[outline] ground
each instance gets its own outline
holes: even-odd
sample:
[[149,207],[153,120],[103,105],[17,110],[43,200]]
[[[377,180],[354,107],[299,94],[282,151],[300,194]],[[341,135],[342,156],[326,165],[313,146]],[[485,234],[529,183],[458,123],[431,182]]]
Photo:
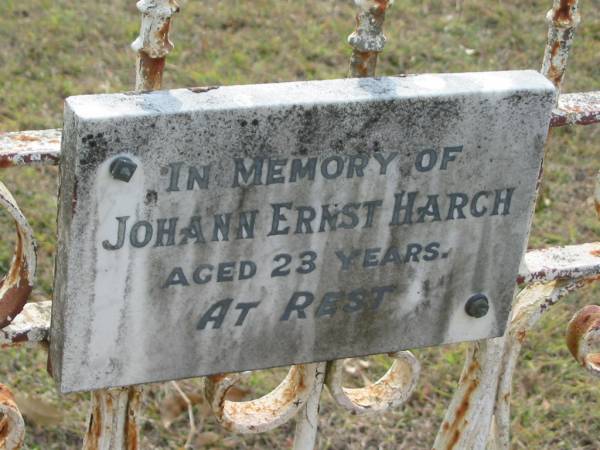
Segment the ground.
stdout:
[[[61,127],[62,100],[69,95],[132,90],[134,75],[134,55],[129,47],[139,30],[139,17],[133,1],[3,0],[0,4],[0,131]],[[270,0],[207,2],[183,0],[171,34],[176,46],[168,60],[164,82],[165,87],[201,86],[345,77],[349,56],[346,36],[352,31],[354,10],[351,0]],[[397,0],[388,14],[385,30],[389,41],[380,60],[378,74],[387,74],[540,68],[546,36],[545,13],[552,1],[487,1],[443,0],[418,2]],[[598,383],[573,361],[564,343],[565,324],[579,307],[598,301],[599,287],[589,287],[562,300],[527,337],[514,381],[512,448],[563,448],[593,449],[600,447],[600,391]],[[352,416],[335,405],[325,392],[321,412],[319,447],[324,449],[361,448],[430,448],[458,379],[466,346],[462,345],[414,350],[423,367],[419,385],[407,405],[380,416]],[[544,182],[528,247],[537,248],[599,240],[600,223],[593,210],[592,191],[599,160],[600,126],[554,129],[548,142]],[[1,380],[14,391],[27,423],[27,449],[78,448],[85,428],[88,394],[59,397],[46,373],[45,352],[26,349],[5,350],[0,359]],[[40,295],[51,296],[55,231],[57,172],[54,168],[3,169],[0,178],[11,189],[35,231],[40,248],[37,289]],[[141,421],[143,449],[182,448],[188,430],[187,419],[172,385],[148,388]],[[582,22],[577,33],[564,88],[566,92],[599,89],[598,60],[600,53],[600,9],[595,2],[582,2]],[[196,422],[203,427],[193,442],[213,448],[289,448],[293,433],[293,422],[272,432],[255,436],[238,436],[220,431],[202,403],[195,405]],[[235,393],[240,398],[253,398],[275,386],[285,370],[257,372]],[[356,362],[347,372],[348,384],[357,384],[383,373],[389,361],[383,356]],[[0,228],[6,240],[0,251],[0,270],[5,271],[10,261],[13,238],[12,224],[4,216]],[[200,391],[198,379],[181,383],[189,394]]]

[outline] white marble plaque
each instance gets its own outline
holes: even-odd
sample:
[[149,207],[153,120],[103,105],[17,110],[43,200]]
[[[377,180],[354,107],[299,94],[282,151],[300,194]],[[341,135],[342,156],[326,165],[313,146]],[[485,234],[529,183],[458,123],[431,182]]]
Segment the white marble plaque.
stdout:
[[75,97],[67,98],[60,169],[59,236],[51,336],[51,366],[62,392],[70,392],[356,356],[498,336],[505,330],[519,264],[527,241],[546,136],[555,94],[552,84],[534,70],[319,81]]

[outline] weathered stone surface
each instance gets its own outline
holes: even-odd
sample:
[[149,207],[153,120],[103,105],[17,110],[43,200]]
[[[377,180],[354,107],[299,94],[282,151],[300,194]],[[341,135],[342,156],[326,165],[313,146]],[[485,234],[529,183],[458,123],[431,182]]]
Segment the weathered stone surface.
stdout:
[[551,83],[534,71],[337,80],[124,94],[71,97],[66,103],[61,169],[59,237],[51,336],[52,370],[63,392],[92,389],[337,358],[497,336],[503,332],[530,223],[546,134],[555,93]]

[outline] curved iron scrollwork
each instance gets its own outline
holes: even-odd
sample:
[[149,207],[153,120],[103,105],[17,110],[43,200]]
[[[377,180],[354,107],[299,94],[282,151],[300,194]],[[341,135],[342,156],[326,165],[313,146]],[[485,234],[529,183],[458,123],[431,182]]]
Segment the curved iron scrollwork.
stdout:
[[16,246],[13,258],[8,273],[0,282],[0,328],[3,328],[12,322],[15,317],[21,312],[32,290],[36,271],[36,246],[32,230],[13,197],[4,184],[0,182],[0,203],[9,213],[14,220],[16,227]]

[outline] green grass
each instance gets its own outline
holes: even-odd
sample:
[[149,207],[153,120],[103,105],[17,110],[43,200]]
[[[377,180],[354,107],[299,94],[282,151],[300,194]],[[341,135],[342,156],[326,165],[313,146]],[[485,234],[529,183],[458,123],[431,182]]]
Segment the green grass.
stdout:
[[[133,1],[1,0],[0,5],[0,131],[61,127],[62,101],[68,95],[132,90],[134,78],[134,55],[128,47],[139,30],[139,18]],[[228,0],[220,2],[181,1],[182,11],[175,20],[172,36],[176,46],[168,60],[164,87],[273,82],[289,80],[345,77],[349,56],[346,36],[352,31],[354,11],[352,1]],[[552,1],[396,1],[386,20],[387,47],[380,59],[378,74],[471,71],[540,68],[546,36],[545,13]],[[597,383],[572,360],[564,344],[565,323],[580,306],[598,301],[598,286],[569,296],[540,322],[525,344],[514,383],[513,414],[513,448],[570,448],[589,449],[600,448],[600,390]],[[380,416],[354,417],[334,405],[327,393],[322,396],[320,448],[429,448],[457,381],[465,348],[464,344],[415,351],[424,369],[418,388],[406,406]],[[547,148],[545,178],[529,245],[533,248],[599,240],[600,222],[594,215],[592,199],[593,181],[598,168],[599,126],[553,129]],[[45,371],[45,352],[23,349],[5,350],[0,359],[1,380],[16,392],[27,393],[35,404],[58,407],[64,416],[58,424],[26,410],[28,448],[50,449],[77,448],[86,426],[87,395],[59,397]],[[1,178],[13,192],[34,229],[40,246],[38,290],[51,295],[55,230],[57,171],[52,167],[3,170]],[[599,89],[600,10],[594,2],[582,2],[582,23],[577,32],[564,92]],[[187,417],[182,413],[168,430],[162,424],[164,401],[174,395],[166,388],[155,385],[148,389],[143,415],[141,448],[179,448],[187,432]],[[218,437],[204,438],[208,446],[227,448],[262,448],[289,447],[294,423],[289,423],[273,432],[255,436],[239,436],[223,433]],[[285,371],[279,370],[255,373],[244,386],[254,397],[274,387]],[[6,243],[0,247],[0,269],[5,270],[10,260],[13,231],[9,219],[2,217],[0,223]],[[198,421],[204,418],[203,432],[219,430],[200,404],[195,409]],[[372,376],[382,373],[388,363],[385,357],[374,357],[366,373]],[[198,391],[198,381],[190,381],[185,386]],[[361,379],[349,377],[348,384],[359,384]]]

